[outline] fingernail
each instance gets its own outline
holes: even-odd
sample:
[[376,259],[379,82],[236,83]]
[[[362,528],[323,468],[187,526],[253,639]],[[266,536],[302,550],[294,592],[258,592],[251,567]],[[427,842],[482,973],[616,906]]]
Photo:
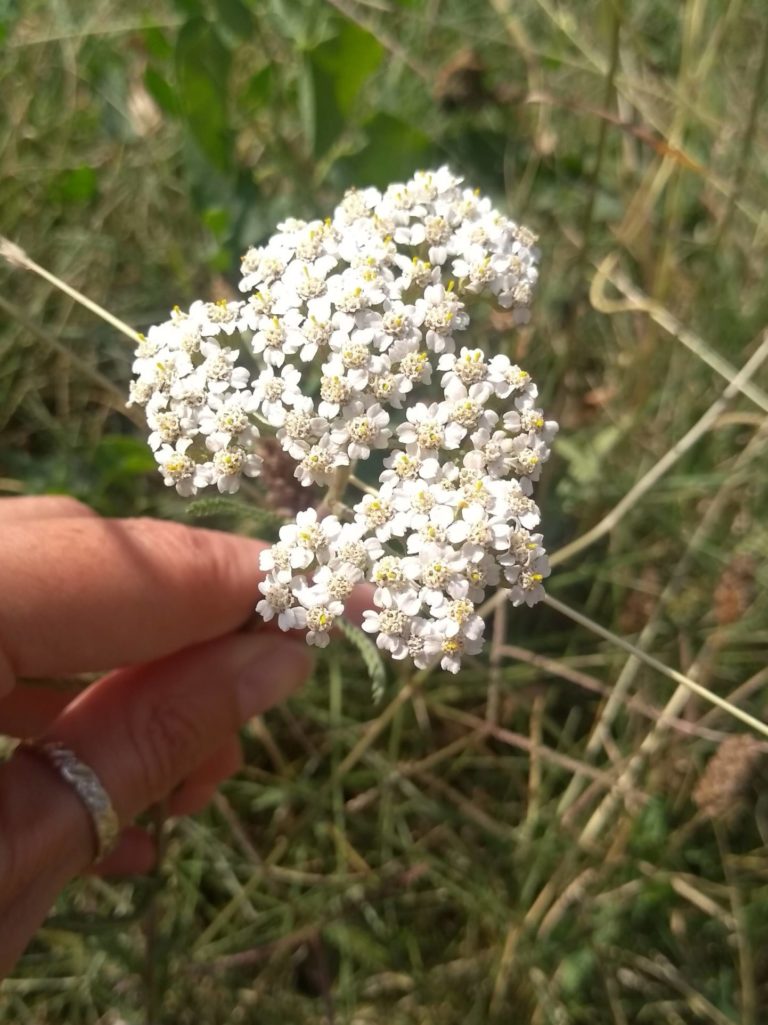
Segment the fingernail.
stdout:
[[237,696],[243,720],[253,717],[286,699],[306,680],[312,670],[313,658],[305,643],[277,635],[264,633],[260,635],[246,634],[240,636],[244,646],[240,663],[241,667],[236,682]]

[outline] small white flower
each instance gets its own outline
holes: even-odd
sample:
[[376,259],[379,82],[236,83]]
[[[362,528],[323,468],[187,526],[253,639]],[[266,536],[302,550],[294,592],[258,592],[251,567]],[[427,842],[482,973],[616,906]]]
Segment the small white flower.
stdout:
[[333,567],[338,567],[347,564],[353,567],[362,574],[366,571],[372,562],[382,557],[384,552],[381,542],[374,536],[366,536],[366,529],[358,520],[356,522],[342,524],[334,542],[329,563]]
[[286,406],[300,405],[302,397],[301,386],[301,375],[293,365],[285,365],[277,374],[272,366],[267,366],[259,375],[253,383],[253,396],[263,416],[272,426],[279,427],[284,426],[288,410]]
[[448,402],[429,404],[419,403],[409,408],[406,413],[407,422],[401,425],[397,431],[399,440],[406,445],[418,444],[420,454],[425,456],[430,453],[436,453],[440,448],[452,449],[457,448],[466,432],[458,424],[451,422],[451,407]]
[[[380,351],[388,351],[394,344],[414,347],[405,351],[417,351],[421,338],[419,327],[423,320],[423,313],[419,313],[415,306],[406,304],[399,300],[386,300],[381,310],[368,310],[357,314],[356,321],[359,327],[371,329],[371,342]],[[400,358],[393,356],[390,352],[390,358]]]
[[251,477],[258,476],[261,470],[262,460],[260,456],[252,452],[248,452],[240,446],[233,446],[215,451],[212,461],[211,482],[216,483],[218,490],[225,494],[233,494],[239,490],[242,474]]
[[482,649],[482,638],[471,639],[458,635],[448,635],[442,621],[438,623],[432,623],[429,631],[424,633],[424,656],[427,664],[439,657],[441,668],[454,674],[460,672],[462,656],[478,654]]
[[302,628],[305,624],[304,610],[298,611],[294,592],[299,584],[299,577],[290,578],[287,582],[278,578],[275,574],[270,573],[265,580],[259,584],[259,590],[265,597],[256,604],[256,610],[266,622],[271,621],[277,614],[279,629],[286,630]]
[[[367,332],[355,331],[353,335],[338,343],[338,347],[322,370],[327,376],[344,378],[351,394],[361,394],[367,389],[371,376],[389,369],[390,361],[372,353],[366,337]],[[331,347],[335,346],[332,338]]]
[[329,642],[329,632],[333,627],[337,618],[343,615],[344,607],[341,601],[334,599],[321,587],[302,588],[298,593],[299,601],[306,611],[305,620],[307,631],[307,644],[325,648]]
[[304,341],[299,353],[300,359],[304,362],[312,362],[320,350],[324,350],[328,345],[333,332],[333,325],[328,315],[321,316],[310,312],[302,324],[301,332]]
[[148,439],[149,444],[153,451],[157,451],[163,444],[172,446],[183,437],[194,434],[194,421],[190,418],[183,418],[176,412],[164,409],[151,410],[147,409],[147,425],[152,429]]
[[240,446],[247,449],[251,449],[259,436],[259,431],[250,417],[256,404],[250,391],[244,390],[228,396],[217,394],[209,396],[207,405],[201,409],[197,417],[200,433],[206,437],[206,447],[214,452],[227,447],[235,438]]
[[428,481],[435,479],[439,471],[439,461],[433,457],[422,458],[416,445],[408,445],[405,450],[396,450],[384,460],[385,469],[381,474],[379,479],[382,485],[390,486],[404,480],[421,478]]
[[286,356],[299,351],[305,343],[305,339],[300,329],[303,321],[302,315],[295,309],[290,309],[283,316],[274,315],[259,317],[256,323],[256,331],[251,342],[251,347],[254,355],[261,356],[267,366],[280,367],[284,364]]
[[247,367],[235,365],[239,354],[235,349],[219,347],[217,343],[210,341],[204,341],[201,345],[201,352],[205,359],[198,371],[199,375],[205,382],[206,388],[212,393],[221,393],[231,390],[237,390],[246,388],[250,381],[250,375]]
[[508,596],[511,603],[515,606],[523,604],[531,606],[541,601],[545,595],[542,583],[546,574],[524,569],[514,576],[514,582],[512,582],[512,574],[507,573],[507,578],[512,584]]
[[441,630],[446,637],[460,636],[464,639],[475,641],[482,637],[485,625],[481,617],[477,615],[474,603],[468,597],[451,600],[447,600],[432,607],[432,614],[440,624]]
[[389,414],[377,403],[367,405],[358,399],[343,408],[341,422],[331,431],[331,441],[341,448],[345,447],[350,459],[367,459],[372,448],[382,448],[386,446],[391,435],[389,428]]
[[275,305],[274,294],[265,287],[250,295],[242,311],[242,328],[255,331],[264,318],[273,316],[275,312]]
[[308,509],[298,513],[295,522],[281,527],[279,533],[279,540],[290,547],[290,565],[295,569],[307,569],[316,558],[324,563],[328,559],[330,548],[342,527],[336,516],[326,516],[319,522],[316,510]]
[[549,449],[543,441],[536,441],[530,442],[529,436],[521,435],[513,439],[510,455],[513,469],[523,478],[527,478],[532,481],[537,481],[540,476],[542,463],[546,461],[549,456]]
[[190,319],[203,336],[215,336],[222,333],[230,335],[239,329],[242,323],[242,310],[243,304],[239,302],[232,302],[222,299],[215,302],[208,302],[196,301],[192,303],[189,312]]
[[327,593],[331,599],[344,603],[348,598],[356,585],[362,578],[362,574],[352,565],[348,563],[343,563],[339,566],[333,567],[329,564],[321,566],[314,575],[314,584],[316,588]]
[[375,187],[359,190],[352,188],[346,192],[344,197],[336,212],[337,218],[340,226],[352,225],[357,221],[368,217],[371,210],[381,202],[381,193]]
[[490,555],[485,555],[481,560],[469,563],[465,572],[468,588],[466,597],[477,604],[483,601],[487,589],[498,587],[501,575],[497,559]]
[[484,408],[492,392],[489,385],[482,383],[472,384],[468,390],[462,383],[452,383],[447,391],[450,401],[450,419],[457,428],[457,434],[461,441],[467,433],[482,429],[489,430],[498,422],[498,415],[494,410]]
[[340,452],[335,444],[328,435],[323,435],[319,442],[308,447],[304,450],[304,454],[294,471],[294,475],[304,487],[312,484],[327,485],[331,483],[334,470],[340,466],[348,465],[349,460],[345,452]]
[[473,449],[466,453],[463,460],[463,465],[478,472],[487,474],[493,478],[505,477],[511,466],[512,441],[506,431],[500,430],[491,432],[488,428],[482,428],[471,435]]
[[284,249],[276,244],[264,247],[249,249],[241,263],[241,271],[243,275],[239,286],[242,291],[249,291],[258,287],[271,285],[283,275],[292,256],[288,248]]
[[409,615],[397,607],[364,611],[362,627],[364,631],[377,634],[376,643],[378,648],[389,652],[393,658],[400,660],[408,656],[410,652],[409,639],[413,636],[419,636],[426,623],[423,618]]
[[464,597],[468,586],[463,578],[467,565],[467,559],[448,545],[436,543],[425,543],[417,555],[403,560],[405,572],[408,578],[421,584],[420,596],[422,601],[431,606],[439,604],[445,599],[446,593],[455,598]]
[[445,353],[440,357],[438,365],[441,370],[447,371],[442,378],[442,386],[447,392],[451,385],[456,381],[466,388],[474,384],[482,382],[489,378],[489,365],[486,361],[484,352],[480,349],[470,349],[463,346],[458,356],[452,353]]
[[[422,351],[405,353],[396,363],[397,374],[404,380],[400,388],[405,392],[417,385],[429,384],[431,380],[432,368],[428,353]],[[390,359],[395,363],[394,348]]]
[[430,286],[438,286],[441,279],[440,267],[432,264],[417,257],[410,257],[403,254],[399,254],[394,257],[394,263],[399,268],[401,275],[398,284],[398,291],[399,295],[414,288],[424,289]]
[[515,364],[512,364],[507,356],[500,354],[495,356],[490,360],[488,378],[493,384],[496,395],[503,400],[512,394],[526,394],[535,400],[537,393],[536,387],[531,381],[530,375]]
[[296,460],[303,460],[310,447],[318,441],[325,433],[328,427],[328,423],[324,418],[316,416],[312,399],[303,395],[294,399],[293,409],[286,412],[282,426],[277,431],[277,437],[284,449]]
[[306,310],[307,315],[325,320],[329,317],[331,310],[331,302],[328,296],[328,279],[330,273],[337,263],[336,258],[330,255],[324,255],[313,261],[293,260],[280,280],[273,285],[271,290],[274,297],[274,311],[278,314],[285,314],[292,310]]
[[278,541],[269,548],[264,550],[260,553],[259,562],[260,569],[268,573],[271,577],[283,584],[292,582],[293,577],[291,562],[292,544],[282,541]]
[[187,453],[188,448],[192,443],[192,439],[181,439],[173,446],[164,443],[155,454],[160,470],[163,474],[165,484],[175,486],[177,492],[184,497],[194,496],[199,488],[207,486],[211,481],[209,464],[197,465]]
[[133,367],[140,366],[139,377],[139,382],[148,384],[153,390],[166,392],[172,389],[173,384],[185,378],[192,373],[193,365],[188,354],[180,350],[163,349],[158,350],[153,356],[136,360]]
[[417,301],[417,309],[424,317],[423,322],[426,329],[426,342],[429,349],[439,354],[453,349],[453,333],[465,329],[470,321],[463,304],[453,292],[447,290],[441,285],[432,285],[425,289],[423,298]]
[[372,530],[380,542],[388,541],[392,533],[392,523],[394,515],[394,510],[391,502],[379,495],[365,495],[361,502],[354,506],[356,522],[363,524],[367,530]]
[[488,551],[502,551],[509,547],[510,526],[502,520],[490,517],[482,506],[474,503],[462,509],[461,518],[454,521],[446,531],[447,540],[454,545],[461,546],[462,555],[471,562],[480,561]]

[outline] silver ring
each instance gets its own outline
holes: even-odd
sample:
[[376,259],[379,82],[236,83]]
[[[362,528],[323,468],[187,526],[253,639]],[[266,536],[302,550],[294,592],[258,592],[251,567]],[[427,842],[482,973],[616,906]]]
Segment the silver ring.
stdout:
[[15,750],[25,750],[42,757],[56,770],[60,777],[74,789],[88,813],[92,823],[96,843],[95,862],[101,861],[115,846],[120,830],[118,818],[109,796],[95,772],[78,758],[72,751],[59,742],[46,742],[22,741]]

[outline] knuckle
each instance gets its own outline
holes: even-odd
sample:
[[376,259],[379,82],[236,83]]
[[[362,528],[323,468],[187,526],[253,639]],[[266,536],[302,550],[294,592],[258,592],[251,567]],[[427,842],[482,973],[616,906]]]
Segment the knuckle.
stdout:
[[187,555],[187,564],[198,580],[203,579],[215,589],[225,587],[231,579],[233,563],[227,545],[222,542],[222,535],[215,532],[198,529],[188,529],[184,543]]
[[178,704],[160,700],[153,703],[134,718],[131,724],[131,738],[136,757],[139,781],[148,804],[164,796],[200,759],[200,753],[205,751],[205,724],[200,723],[183,707]]
[[180,587],[192,582],[198,583],[202,579],[214,587],[228,582],[232,569],[232,565],[226,536],[214,531],[191,527],[171,522],[142,518],[130,521],[132,531],[157,551],[162,552],[163,573],[173,574]]

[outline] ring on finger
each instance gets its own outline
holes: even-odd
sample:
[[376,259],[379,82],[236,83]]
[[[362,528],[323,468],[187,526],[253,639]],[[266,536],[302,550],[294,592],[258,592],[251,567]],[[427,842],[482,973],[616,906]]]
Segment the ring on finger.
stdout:
[[92,824],[95,843],[94,862],[99,862],[115,847],[120,829],[118,818],[109,796],[94,770],[80,759],[71,750],[61,743],[53,741],[48,742],[22,741],[16,749],[26,751],[43,758],[76,793],[87,811]]

